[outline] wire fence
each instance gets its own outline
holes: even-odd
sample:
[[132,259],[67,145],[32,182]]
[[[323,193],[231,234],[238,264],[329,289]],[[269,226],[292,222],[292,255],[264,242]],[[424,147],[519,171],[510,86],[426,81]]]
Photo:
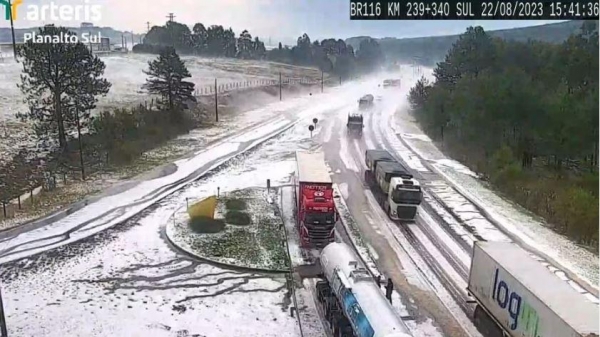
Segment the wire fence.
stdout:
[[[280,85],[280,81],[272,79],[259,79],[242,81],[221,83],[215,78],[215,83],[211,85],[205,85],[196,88],[195,93],[196,96],[205,96],[214,95],[215,91],[218,94],[237,90],[241,90],[265,87],[275,87]],[[322,80],[320,79],[294,78],[285,78],[281,80],[281,85],[285,86],[294,85],[303,85],[308,86],[321,84]],[[329,86],[333,82],[329,79],[323,79],[323,85]]]

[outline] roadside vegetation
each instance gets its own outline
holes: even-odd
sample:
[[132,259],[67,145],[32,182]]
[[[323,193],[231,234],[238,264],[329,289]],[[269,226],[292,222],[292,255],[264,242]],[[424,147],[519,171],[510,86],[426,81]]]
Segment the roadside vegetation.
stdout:
[[[388,37],[377,39],[376,40],[380,45],[387,59],[409,64],[416,63],[428,67],[435,67],[437,62],[442,61],[455,42],[459,39],[459,35],[445,35],[441,36],[431,36],[408,38],[398,38]],[[530,40],[540,41],[555,44],[559,44],[567,40],[569,36],[577,34],[581,25],[581,21],[574,20],[548,24],[516,28],[497,30],[487,32],[490,37],[495,38],[499,38],[507,41],[526,42]],[[361,36],[346,39],[347,44],[357,47],[366,37]]]
[[598,203],[598,115],[598,64],[598,28],[596,22],[585,22],[580,31],[559,45],[540,42],[512,42],[490,37],[481,27],[470,27],[454,44],[442,62],[438,63],[434,71],[435,83],[429,83],[424,77],[410,90],[409,99],[415,116],[430,137],[440,142],[451,155],[484,175],[501,192],[524,207],[546,219],[557,232],[567,235],[577,242],[598,249]]
[[[150,104],[115,109],[92,114],[99,97],[106,96],[112,85],[104,78],[105,63],[82,44],[37,44],[29,42],[20,47],[18,52],[23,68],[22,82],[18,84],[28,105],[28,111],[19,113],[18,117],[23,121],[28,121],[40,140],[36,147],[20,148],[16,157],[0,159],[0,200],[4,220],[13,213],[40,214],[34,209],[39,205],[55,204],[52,209],[74,201],[107,185],[95,184],[97,189],[84,188],[83,182],[104,173],[126,171],[132,174],[159,164],[151,160],[141,160],[143,154],[191,130],[208,124],[204,106],[194,98],[194,84],[188,80],[191,75],[177,53],[183,53],[215,57],[233,57],[243,59],[271,59],[292,64],[312,66],[318,63],[325,72],[343,75],[356,74],[356,64],[361,64],[363,72],[374,69],[384,59],[376,44],[365,42],[365,51],[356,54],[340,40],[324,40],[322,45],[305,35],[298,40],[298,47],[282,48],[273,54],[265,50],[264,44],[245,31],[237,39],[234,33],[219,26],[212,26],[206,29],[200,24],[195,25],[192,33],[185,25],[169,21],[164,27],[153,27],[145,41],[156,44],[136,45],[136,51],[148,51],[158,54],[145,71],[147,82],[142,88],[154,98]],[[53,197],[54,191],[74,179],[83,186],[76,187],[82,194],[69,194],[69,198]],[[32,202],[25,208],[18,196],[31,192],[39,186],[43,186],[40,204]],[[74,34],[64,27],[46,26],[39,29],[39,35]],[[7,213],[7,205],[18,198],[18,208]],[[230,217],[243,221],[235,212]]]

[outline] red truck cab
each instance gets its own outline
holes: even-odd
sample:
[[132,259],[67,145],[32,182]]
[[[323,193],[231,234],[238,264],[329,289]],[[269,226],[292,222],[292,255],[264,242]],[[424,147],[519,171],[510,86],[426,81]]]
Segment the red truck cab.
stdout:
[[333,196],[333,188],[331,179],[329,175],[329,171],[325,164],[323,152],[310,153],[302,151],[296,152],[297,167],[298,167],[295,178],[296,202],[297,210],[297,223],[302,245],[303,247],[322,248],[329,243],[334,241],[334,229],[337,218],[337,213]]

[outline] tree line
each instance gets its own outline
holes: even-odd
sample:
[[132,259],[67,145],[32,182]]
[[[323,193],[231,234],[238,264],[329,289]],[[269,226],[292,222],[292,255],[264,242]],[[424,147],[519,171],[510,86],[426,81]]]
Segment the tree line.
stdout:
[[[18,54],[23,70],[19,87],[28,106],[28,112],[16,114],[22,121],[29,121],[40,141],[35,149],[22,148],[14,158],[0,165],[0,200],[6,217],[6,204],[23,193],[40,185],[56,186],[56,173],[64,175],[78,169],[84,181],[87,168],[111,162],[126,162],[158,144],[196,126],[198,121],[192,119],[191,114],[186,114],[188,107],[196,101],[193,95],[194,83],[187,81],[191,76],[185,65],[173,48],[163,48],[157,58],[149,62],[148,67],[144,72],[148,77],[143,87],[149,94],[157,97],[155,106],[143,106],[105,111],[95,116],[90,115],[100,97],[110,92],[111,84],[103,77],[106,64],[81,43],[36,43],[29,41],[19,47]],[[64,27],[45,26],[39,30],[39,35],[69,35],[74,34]]]
[[143,43],[133,47],[133,52],[152,53],[158,53],[164,46],[170,46],[176,49],[178,53],[211,57],[223,57],[247,59],[267,60],[303,66],[314,66],[325,72],[346,78],[370,72],[379,69],[385,60],[384,54],[376,40],[369,38],[362,40],[357,51],[340,39],[328,39],[311,41],[310,37],[306,34],[298,37],[296,45],[290,48],[279,43],[278,48],[267,50],[263,42],[257,37],[252,37],[248,30],[242,31],[238,38],[231,28],[227,29],[219,25],[213,25],[207,28],[201,23],[196,23],[190,31],[189,26],[173,21],[169,21],[163,26],[153,26],[146,36]]
[[409,99],[414,115],[431,137],[442,142],[448,151],[487,176],[496,187],[525,207],[546,218],[560,232],[568,235],[579,242],[592,246],[598,243],[598,83],[598,28],[595,22],[585,22],[579,32],[558,45],[535,41],[523,42],[507,41],[491,37],[480,27],[469,27],[453,45],[442,62],[438,63],[433,73],[435,80],[432,84],[424,77],[410,90]]

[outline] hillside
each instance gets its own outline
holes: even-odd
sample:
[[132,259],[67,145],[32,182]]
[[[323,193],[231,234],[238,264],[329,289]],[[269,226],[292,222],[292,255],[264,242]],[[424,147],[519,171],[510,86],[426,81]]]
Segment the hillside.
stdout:
[[[132,37],[130,32],[124,32],[116,30],[110,27],[93,27],[89,28],[69,27],[69,30],[78,34],[90,32],[90,33],[94,34],[100,33],[104,37],[108,37],[113,44],[120,44],[122,33],[130,44]],[[2,27],[0,29],[0,44],[7,44],[12,42],[11,32],[10,28]],[[25,33],[38,31],[38,27],[33,27],[31,28],[15,29],[15,38],[18,43],[23,42],[23,37]],[[137,44],[143,35],[134,34],[133,39]]]
[[[414,38],[405,38],[401,39],[393,38],[387,38],[377,39],[388,58],[401,61],[411,61],[418,58],[420,64],[427,65],[433,65],[442,59],[455,41],[458,39],[459,35],[448,35],[446,36],[438,36]],[[529,27],[490,31],[488,32],[490,36],[496,37],[508,40],[518,41],[537,40],[552,43],[560,43],[568,38],[570,35],[578,33],[582,23],[581,21],[569,21],[563,22]],[[352,45],[356,50],[361,41],[367,37],[361,36],[346,39],[346,43]]]

